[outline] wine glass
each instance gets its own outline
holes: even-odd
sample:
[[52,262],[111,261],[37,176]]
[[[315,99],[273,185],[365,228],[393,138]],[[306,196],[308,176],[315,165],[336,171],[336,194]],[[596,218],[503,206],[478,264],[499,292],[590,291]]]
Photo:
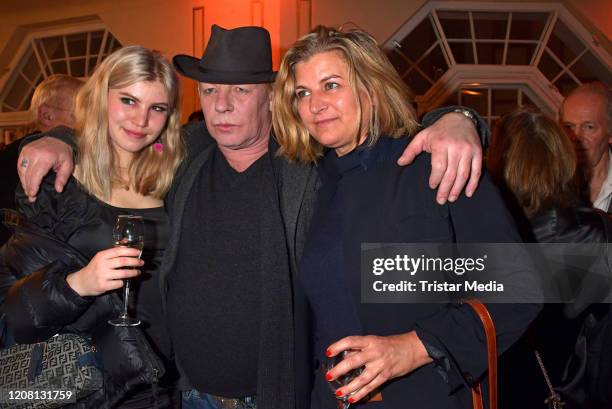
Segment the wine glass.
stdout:
[[[126,215],[118,215],[116,223],[113,232],[113,243],[115,247],[127,247],[136,248],[140,250],[139,258],[141,256],[144,245],[144,224],[142,216]],[[108,323],[114,326],[126,327],[139,325],[141,321],[137,319],[133,318],[128,315],[128,305],[131,279],[124,279],[124,289],[123,310],[119,317],[109,320]],[[123,267],[127,269],[133,267]]]
[[[360,367],[352,370],[338,377],[331,381],[328,381],[330,387],[335,394],[336,390],[348,384],[362,373],[364,368]],[[327,372],[337,365],[354,351],[352,350],[345,350],[333,357],[327,359],[325,367]],[[337,400],[341,400],[343,404],[342,409],[348,409],[350,406],[349,398],[358,391],[354,391],[354,392],[340,396],[335,395]]]

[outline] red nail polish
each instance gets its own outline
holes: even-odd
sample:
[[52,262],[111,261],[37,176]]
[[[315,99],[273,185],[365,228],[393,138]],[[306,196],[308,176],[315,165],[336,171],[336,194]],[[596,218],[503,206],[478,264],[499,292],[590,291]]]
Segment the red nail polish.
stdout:
[[325,376],[327,381],[331,381],[333,379],[331,375],[328,373],[327,372]]
[[332,354],[331,350],[327,349],[325,353],[327,357],[331,357],[332,355]]
[[342,389],[338,389],[335,393],[335,395],[339,397],[343,395],[342,391],[340,390]]
[[351,404],[355,403],[355,399],[354,397],[350,397],[348,400],[349,403]]

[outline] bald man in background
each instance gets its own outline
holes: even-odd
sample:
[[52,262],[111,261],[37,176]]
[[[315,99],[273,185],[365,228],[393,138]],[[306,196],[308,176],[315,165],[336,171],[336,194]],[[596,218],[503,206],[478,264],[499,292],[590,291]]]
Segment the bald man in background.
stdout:
[[[588,197],[593,206],[609,214],[612,213],[612,162],[610,156],[610,144],[612,140],[612,94],[607,86],[600,82],[592,82],[581,86],[572,91],[564,101],[560,111],[560,122],[574,142],[577,155],[586,184]],[[574,366],[582,368],[576,377],[568,379],[567,385],[559,389],[561,393],[578,399],[579,407],[599,408],[612,408],[612,304],[603,304],[593,303],[588,309],[580,335],[576,343],[575,361]]]
[[610,144],[612,140],[612,94],[607,86],[600,82],[593,82],[581,86],[572,91],[564,101],[560,111],[560,122],[575,143],[578,159],[588,186],[588,196],[593,206],[609,213],[612,211],[612,162],[610,158]]

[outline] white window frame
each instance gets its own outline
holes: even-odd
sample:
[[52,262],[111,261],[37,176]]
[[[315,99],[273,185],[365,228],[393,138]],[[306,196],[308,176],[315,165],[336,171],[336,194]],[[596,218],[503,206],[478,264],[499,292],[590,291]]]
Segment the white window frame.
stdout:
[[[106,46],[107,33],[111,30],[100,20],[96,18],[95,20],[89,20],[82,22],[76,22],[58,26],[50,26],[33,29],[26,33],[17,50],[8,65],[8,68],[0,79],[0,93],[1,91],[2,100],[12,84],[8,83],[14,78],[13,73],[17,70],[21,70],[22,66],[25,62],[24,56],[31,46],[33,50],[37,50],[34,44],[35,40],[49,37],[62,36],[87,32],[104,31],[104,37],[101,44],[101,49]],[[2,128],[9,128],[22,127],[27,125],[31,122],[30,111],[16,111],[14,112],[0,112],[0,135],[2,132]],[[39,64],[41,63],[40,56],[38,56]]]
[[[476,2],[438,1],[434,0],[426,3],[381,46],[388,53],[432,13],[435,28],[439,34],[442,51],[449,65],[449,69],[432,86],[426,93],[415,97],[419,114],[426,112],[440,105],[459,88],[468,86],[475,83],[494,86],[515,85],[527,86],[536,95],[529,95],[535,102],[541,104],[540,108],[549,114],[555,114],[564,98],[554,85],[537,67],[556,22],[559,18],[586,45],[586,50],[577,56],[576,60],[589,50],[605,65],[612,68],[612,56],[596,39],[561,3],[485,2]],[[544,12],[552,13],[543,30],[542,38],[536,49],[530,65],[494,65],[456,64],[444,33],[433,10],[499,12]],[[562,70],[554,80],[565,73],[574,76],[564,65]],[[507,55],[504,50],[504,62]]]

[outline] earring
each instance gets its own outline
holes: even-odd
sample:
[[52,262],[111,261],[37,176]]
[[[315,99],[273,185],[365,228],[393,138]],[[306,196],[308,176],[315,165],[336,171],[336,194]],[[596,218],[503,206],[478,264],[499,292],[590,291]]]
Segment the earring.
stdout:
[[161,153],[163,151],[164,145],[161,143],[159,142],[157,142],[153,144],[153,147],[155,151]]

